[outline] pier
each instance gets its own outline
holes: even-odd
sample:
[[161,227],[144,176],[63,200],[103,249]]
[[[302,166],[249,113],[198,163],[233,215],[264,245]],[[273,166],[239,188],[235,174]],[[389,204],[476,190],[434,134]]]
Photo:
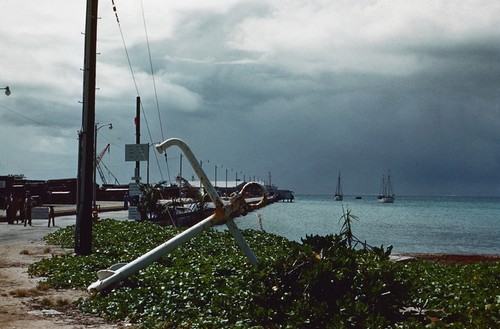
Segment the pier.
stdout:
[[[44,214],[46,209],[50,206],[54,207],[55,218],[59,217],[66,216],[76,215],[76,205],[60,204],[44,204],[33,208],[32,220],[48,220],[48,216],[41,216],[36,214]],[[123,202],[111,201],[107,201],[105,202],[98,202],[98,213],[126,210]],[[5,209],[0,209],[0,223],[7,222],[6,213]]]
[[[0,222],[7,222],[6,213],[6,201],[11,194],[16,199],[14,209],[18,214],[26,193],[29,191],[35,204],[33,208],[32,219],[36,220],[40,219],[47,220],[49,207],[53,205],[55,217],[76,215],[76,179],[38,180],[28,180],[23,177],[10,176],[0,176]],[[127,210],[128,206],[140,199],[139,195],[132,195],[128,185],[106,185],[96,187],[97,213],[113,211]],[[198,203],[196,198],[190,196],[197,195],[200,188],[200,180],[187,180],[177,176],[177,184],[172,184],[162,189],[161,203],[171,204],[174,209],[177,204],[187,206]],[[248,182],[241,180],[221,182],[224,187],[214,185],[217,194],[224,200],[229,200],[231,196],[239,192]],[[280,189],[273,185],[264,187],[268,196],[267,203],[280,202],[293,202],[294,198],[293,191]],[[175,217],[177,226],[188,227],[197,223],[200,219],[192,213],[184,210],[180,213],[169,213],[170,225]],[[252,198],[259,193],[250,188],[243,196],[249,204],[253,202]],[[210,212],[215,209],[215,205],[209,205],[204,213]]]

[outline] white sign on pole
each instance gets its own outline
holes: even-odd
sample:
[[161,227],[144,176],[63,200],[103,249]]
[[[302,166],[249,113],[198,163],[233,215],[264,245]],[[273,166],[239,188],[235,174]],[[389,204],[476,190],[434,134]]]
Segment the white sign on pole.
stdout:
[[129,195],[131,196],[136,195],[140,195],[142,194],[137,183],[129,183]]
[[[142,194],[138,186],[138,184],[134,183],[130,183],[129,186],[129,196],[130,200],[139,200]],[[128,209],[128,219],[140,220],[141,219],[140,214],[138,210],[138,207],[134,205],[130,205]]]
[[148,161],[149,159],[149,144],[126,144],[125,147],[125,161]]
[[129,206],[128,211],[128,219],[132,219],[137,221],[141,219],[140,212],[139,214],[138,207],[136,206]]

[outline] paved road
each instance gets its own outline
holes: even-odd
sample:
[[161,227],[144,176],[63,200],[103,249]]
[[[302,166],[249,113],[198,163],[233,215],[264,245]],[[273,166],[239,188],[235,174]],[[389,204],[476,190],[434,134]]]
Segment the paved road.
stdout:
[[[39,240],[48,233],[56,230],[59,228],[75,224],[76,220],[76,215],[58,215],[58,214],[75,212],[75,205],[57,205],[56,208],[55,227],[47,227],[48,222],[47,219],[33,219],[32,221],[33,227],[26,227],[22,224],[9,224],[5,222],[0,222],[0,246],[21,241],[28,243],[34,240]],[[128,210],[121,210],[117,211],[112,209],[122,208],[122,203],[118,202],[104,202],[98,202],[102,209],[110,210],[100,212],[99,217],[102,218],[111,218],[119,220],[128,220]],[[251,198],[246,201],[253,204],[261,199],[259,198]],[[5,217],[5,211],[0,209],[0,217]]]
[[[70,215],[66,216],[55,217],[55,222],[56,226],[47,227],[48,223],[46,219],[33,219],[31,228],[30,226],[24,227],[24,224],[14,224],[0,223],[0,246],[12,243],[23,241],[29,243],[34,240],[39,240],[48,233],[55,231],[60,228],[75,224],[76,220],[76,215]],[[113,218],[119,220],[128,220],[128,211],[122,210],[118,211],[103,212],[99,214],[99,218]]]

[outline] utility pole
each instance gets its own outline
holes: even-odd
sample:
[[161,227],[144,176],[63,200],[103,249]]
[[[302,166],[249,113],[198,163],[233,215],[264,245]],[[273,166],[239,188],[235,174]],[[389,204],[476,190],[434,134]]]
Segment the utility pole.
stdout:
[[182,164],[183,154],[180,154],[180,163],[179,176],[182,177]]
[[82,121],[82,127],[79,133],[78,165],[77,182],[77,215],[75,227],[75,245],[74,250],[77,255],[90,255],[92,252],[92,219],[93,175],[93,159],[94,137],[95,111],[95,92],[96,70],[96,50],[97,30],[98,8],[98,0],[87,0],[85,38],[84,63],[84,75]]
[[[136,128],[136,141],[137,147],[139,147],[140,141],[140,107],[141,103],[140,96],[137,96],[136,101],[136,118],[135,122]],[[136,184],[140,184],[140,161],[136,161],[135,172],[135,180]]]

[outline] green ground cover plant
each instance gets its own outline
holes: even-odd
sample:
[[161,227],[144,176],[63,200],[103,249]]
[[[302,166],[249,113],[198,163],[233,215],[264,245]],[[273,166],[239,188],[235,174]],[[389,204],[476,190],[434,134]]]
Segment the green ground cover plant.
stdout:
[[[123,282],[115,289],[79,300],[78,304],[83,311],[103,316],[111,321],[127,321],[144,328],[405,328],[497,328],[500,323],[500,262],[469,265],[444,265],[420,261],[403,264],[389,262],[390,248],[356,249],[352,247],[352,232],[345,234],[345,227],[340,235],[306,236],[300,243],[261,231],[245,230],[243,234],[261,262],[256,266],[251,266],[228,232],[208,230]],[[85,288],[97,279],[96,271],[120,262],[129,262],[179,233],[179,229],[159,226],[150,222],[115,221],[107,218],[93,227],[93,254],[89,256],[76,256],[69,254],[40,261],[29,266],[30,275],[45,277],[46,283],[56,288]],[[46,243],[69,248],[73,247],[74,227],[67,227],[45,236]]]

